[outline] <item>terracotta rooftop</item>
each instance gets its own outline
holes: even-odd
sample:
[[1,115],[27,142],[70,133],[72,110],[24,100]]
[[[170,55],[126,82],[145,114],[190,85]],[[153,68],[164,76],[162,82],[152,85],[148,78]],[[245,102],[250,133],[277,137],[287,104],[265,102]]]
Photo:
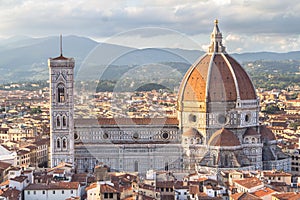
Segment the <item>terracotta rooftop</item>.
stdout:
[[229,197],[232,197],[229,199],[236,200],[263,200],[260,198],[255,196],[255,195],[248,193],[236,193],[234,194],[233,194]]
[[263,197],[267,195],[269,195],[275,192],[276,192],[276,191],[270,188],[266,187],[266,188],[259,190],[258,190],[253,193],[252,194],[258,197]]
[[263,182],[258,179],[259,178],[253,177],[252,178],[248,178],[237,180],[233,180],[234,183],[249,189],[253,187],[260,186],[258,185],[263,185]]
[[272,140],[276,140],[276,138],[273,132],[265,126],[263,125],[261,126],[260,127],[260,132],[262,140],[266,140],[268,141]]
[[11,178],[10,181],[13,181],[20,182],[20,183],[25,181],[28,177],[26,176],[16,176],[15,178]]
[[57,183],[41,184],[42,183],[36,184],[31,184],[25,189],[28,190],[45,190],[62,189],[73,189],[75,190],[79,188],[79,183],[77,182],[55,182]]
[[285,192],[283,193],[277,194],[273,194],[272,197],[276,197],[276,199],[281,200],[299,200],[300,198],[300,193],[290,192]]
[[7,169],[11,166],[13,166],[9,163],[5,163],[7,162],[0,161],[0,169]]
[[[192,101],[205,102],[206,99],[211,102],[230,101],[236,101],[239,95],[241,100],[257,100],[255,89],[249,77],[246,72],[238,62],[225,52],[225,47],[223,47],[221,42],[213,40],[216,35],[212,34],[212,40],[209,52],[193,65],[192,65],[183,78],[179,91],[179,96],[178,101]],[[215,41],[221,45],[218,49],[214,49],[215,45]],[[222,40],[222,36],[220,36],[219,40]],[[218,34],[222,34],[219,31]]]
[[244,136],[256,136],[260,134],[252,128],[247,128],[246,132],[245,132]]
[[187,137],[191,137],[189,138],[196,137],[201,138],[202,137],[198,130],[194,128],[189,128],[188,130],[184,132],[182,136]]
[[70,58],[67,58],[62,55],[59,56],[55,58],[52,58],[52,60],[68,60]]
[[234,134],[234,133],[224,128],[222,128],[214,133],[208,142],[208,145],[213,146],[218,146],[222,147],[231,146],[238,146],[240,145],[240,141],[238,139]]
[[1,197],[5,197],[6,199],[13,200],[17,200],[21,199],[21,191],[18,190],[13,188],[9,188],[1,190],[0,189],[0,193]]
[[103,193],[119,193],[119,191],[114,187],[110,185],[106,184],[101,184],[100,187],[100,192]]
[[271,177],[286,176],[293,176],[291,174],[286,172],[280,171],[263,171],[263,175],[266,176]]
[[177,127],[178,123],[179,123],[177,118],[99,118],[98,120],[94,119],[74,119],[77,121],[74,123],[81,125],[131,125],[129,126],[136,125],[156,125],[160,126],[167,125],[176,125]]

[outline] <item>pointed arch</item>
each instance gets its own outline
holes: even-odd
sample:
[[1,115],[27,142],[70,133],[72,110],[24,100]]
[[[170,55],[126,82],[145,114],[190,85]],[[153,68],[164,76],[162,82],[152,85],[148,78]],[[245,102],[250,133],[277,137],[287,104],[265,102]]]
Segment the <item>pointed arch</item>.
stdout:
[[67,149],[67,139],[64,137],[62,140],[62,147],[63,149]]
[[61,148],[61,139],[58,137],[56,140],[56,148],[59,149]]
[[57,86],[57,102],[60,103],[64,103],[66,98],[65,95],[66,97],[65,92],[66,92],[65,89],[65,85],[63,83],[59,83]]
[[61,123],[60,119],[61,121],[59,114],[56,118],[56,127],[59,128],[61,127]]
[[64,115],[63,114],[62,121],[62,125],[64,128],[67,127],[67,117]]

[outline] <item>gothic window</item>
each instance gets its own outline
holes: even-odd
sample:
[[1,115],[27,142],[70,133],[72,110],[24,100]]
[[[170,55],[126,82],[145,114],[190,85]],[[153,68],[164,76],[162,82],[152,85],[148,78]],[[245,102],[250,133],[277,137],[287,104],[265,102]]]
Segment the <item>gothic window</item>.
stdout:
[[249,143],[249,138],[247,136],[245,139],[245,143]]
[[58,93],[57,99],[58,97],[57,102],[61,103],[65,102],[65,87],[62,83],[58,85],[57,88],[57,95]]
[[56,119],[56,126],[59,127],[61,126],[60,121],[60,116],[57,116]]
[[63,123],[62,124],[64,128],[65,126],[66,128],[67,124],[66,116],[63,116],[62,120],[63,118]]
[[65,150],[67,147],[67,139],[65,138],[63,138],[62,142],[62,146]]
[[60,138],[57,138],[56,145],[57,148],[61,148],[61,143]]
[[166,162],[165,165],[165,171],[168,171],[169,169],[168,162]]

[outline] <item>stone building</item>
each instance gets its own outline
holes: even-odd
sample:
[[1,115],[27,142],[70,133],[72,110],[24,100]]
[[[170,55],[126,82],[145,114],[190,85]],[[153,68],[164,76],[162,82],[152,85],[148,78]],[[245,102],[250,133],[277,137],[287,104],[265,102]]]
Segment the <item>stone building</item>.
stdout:
[[74,59],[61,56],[49,60],[51,99],[51,166],[55,166],[62,162],[71,162],[77,171],[92,171],[96,165],[101,164],[109,166],[111,170],[120,171],[134,171],[144,173],[150,169],[175,170],[185,169],[190,170],[213,171],[217,173],[219,169],[277,169],[290,170],[289,159],[279,150],[273,133],[265,127],[260,126],[258,118],[259,108],[259,101],[254,87],[249,77],[241,65],[226,52],[222,42],[222,35],[219,29],[217,20],[215,23],[208,52],[194,64],[190,68],[185,75],[181,84],[178,96],[178,118],[110,118],[88,119],[74,119],[73,87]]

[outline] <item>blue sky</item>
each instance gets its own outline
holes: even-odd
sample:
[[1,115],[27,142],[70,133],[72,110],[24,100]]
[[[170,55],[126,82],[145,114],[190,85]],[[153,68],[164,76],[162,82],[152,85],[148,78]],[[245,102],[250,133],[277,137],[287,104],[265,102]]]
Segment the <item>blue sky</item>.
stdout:
[[[130,0],[126,1],[116,0],[53,0],[49,1],[31,0],[0,0],[0,38],[6,38],[18,35],[24,35],[34,37],[41,37],[53,35],[78,35],[93,38],[100,42],[104,41],[138,47],[172,47],[206,50],[209,40],[209,35],[212,31],[214,19],[219,19],[219,26],[223,34],[224,43],[228,52],[274,51],[281,52],[300,50],[300,11],[300,2],[292,0],[283,1],[279,0],[266,1],[262,0],[158,0]],[[178,39],[184,37],[184,40]]]

